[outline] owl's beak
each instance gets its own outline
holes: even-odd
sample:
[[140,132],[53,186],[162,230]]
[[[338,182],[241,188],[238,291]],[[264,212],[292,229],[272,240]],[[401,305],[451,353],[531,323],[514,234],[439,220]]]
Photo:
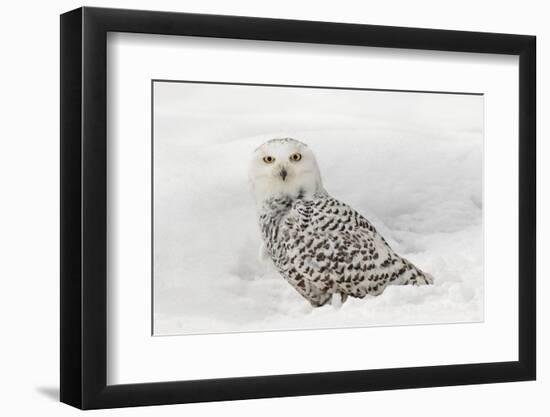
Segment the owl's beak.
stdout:
[[279,174],[281,177],[284,182],[286,178],[288,174],[288,173],[285,168],[282,168]]

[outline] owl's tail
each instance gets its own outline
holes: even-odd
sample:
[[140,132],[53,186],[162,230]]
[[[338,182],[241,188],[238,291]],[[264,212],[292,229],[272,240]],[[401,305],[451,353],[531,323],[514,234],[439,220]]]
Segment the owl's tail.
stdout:
[[427,284],[429,285],[433,285],[434,283],[434,278],[432,274],[428,273],[424,273],[424,276],[427,281],[428,281]]
[[424,285],[432,285],[434,282],[434,278],[431,274],[424,272],[408,261],[402,258],[404,265],[398,272],[398,275],[393,284],[400,285],[413,285],[417,286]]

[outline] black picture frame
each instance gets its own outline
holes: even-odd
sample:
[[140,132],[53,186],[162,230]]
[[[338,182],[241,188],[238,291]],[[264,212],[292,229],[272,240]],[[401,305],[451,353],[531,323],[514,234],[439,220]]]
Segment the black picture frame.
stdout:
[[[88,409],[336,393],[532,380],[536,377],[536,38],[532,36],[274,19],[83,7],[61,15],[61,278],[61,332],[60,373],[61,401],[82,409]],[[403,368],[281,375],[118,385],[107,385],[107,303],[107,278],[106,257],[107,235],[107,181],[106,40],[108,32],[121,32],[327,44],[516,55],[519,59],[519,180],[519,329],[519,361]]]

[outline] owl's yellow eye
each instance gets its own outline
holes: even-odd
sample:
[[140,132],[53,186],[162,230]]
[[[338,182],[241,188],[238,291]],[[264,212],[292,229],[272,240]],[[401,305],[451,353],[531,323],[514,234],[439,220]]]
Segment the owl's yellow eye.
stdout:
[[295,153],[290,156],[290,160],[296,162],[301,160],[302,159],[302,155],[299,153]]
[[274,162],[275,160],[275,158],[271,156],[264,156],[263,159],[264,162],[268,164],[270,164]]

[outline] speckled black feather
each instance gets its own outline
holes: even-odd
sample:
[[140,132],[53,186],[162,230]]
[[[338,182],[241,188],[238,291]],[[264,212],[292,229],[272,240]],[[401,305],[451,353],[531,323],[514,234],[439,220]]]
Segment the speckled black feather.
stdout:
[[323,306],[336,293],[341,294],[343,301],[349,296],[360,298],[370,295],[380,295],[389,284],[402,284],[423,285],[432,283],[432,278],[405,259],[397,255],[369,221],[352,208],[324,193],[316,193],[309,199],[300,194],[295,198],[285,195],[276,196],[266,199],[261,207],[259,221],[261,231],[267,250],[280,274],[306,299],[314,306]]

